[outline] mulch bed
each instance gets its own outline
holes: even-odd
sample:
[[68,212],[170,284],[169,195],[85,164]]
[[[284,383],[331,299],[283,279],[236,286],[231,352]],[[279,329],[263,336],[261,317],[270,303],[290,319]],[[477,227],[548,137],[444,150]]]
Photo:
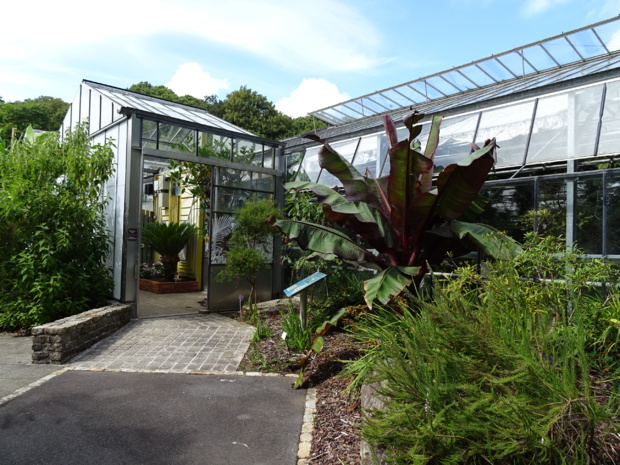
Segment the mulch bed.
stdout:
[[[359,435],[361,418],[358,392],[344,392],[350,381],[339,376],[344,366],[342,360],[351,360],[359,357],[359,351],[345,332],[333,331],[325,336],[326,341],[320,354],[312,354],[305,369],[302,387],[315,387],[317,391],[315,426],[309,463],[316,465],[357,465],[361,464],[360,451],[360,439]],[[297,363],[303,355],[287,348],[286,343],[281,339],[280,314],[264,314],[265,322],[273,332],[273,336],[261,340],[253,344],[245,355],[238,370],[291,374],[299,374],[299,368]]]

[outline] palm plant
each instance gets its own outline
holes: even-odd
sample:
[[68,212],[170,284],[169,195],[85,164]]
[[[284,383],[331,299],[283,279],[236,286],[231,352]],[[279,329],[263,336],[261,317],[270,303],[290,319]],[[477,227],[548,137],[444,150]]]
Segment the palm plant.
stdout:
[[142,235],[142,242],[147,246],[151,247],[161,255],[161,262],[164,268],[164,281],[173,281],[179,259],[179,253],[185,246],[191,237],[196,233],[197,229],[194,225],[186,223],[171,222],[169,223],[150,223],[143,228]]

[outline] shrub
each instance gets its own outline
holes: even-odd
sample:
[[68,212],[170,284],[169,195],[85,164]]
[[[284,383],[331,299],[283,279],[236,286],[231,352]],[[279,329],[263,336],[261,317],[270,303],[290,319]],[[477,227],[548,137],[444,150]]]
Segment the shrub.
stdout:
[[351,370],[361,379],[373,379],[382,383],[378,393],[386,398],[386,408],[367,417],[362,433],[370,442],[386,451],[389,463],[405,464],[432,463],[450,464],[613,463],[608,455],[609,441],[615,441],[613,418],[620,404],[609,388],[618,372],[607,374],[607,382],[596,370],[598,353],[593,350],[608,324],[597,321],[597,311],[605,299],[592,290],[590,281],[610,281],[610,267],[599,261],[584,261],[574,254],[561,254],[552,237],[544,240],[536,239],[520,257],[492,265],[484,278],[469,268],[459,270],[462,275],[437,291],[433,302],[417,302],[414,307],[403,307],[401,315],[386,311],[367,315],[359,327],[359,338],[369,346],[362,360],[353,364]]
[[103,197],[103,189],[113,170],[113,154],[110,143],[91,146],[85,127],[76,128],[61,141],[56,133],[48,133],[36,137],[30,127],[25,138],[15,143],[7,150],[0,146],[0,266],[0,327],[9,328],[28,327],[48,322],[104,304],[111,295],[113,284],[109,269],[104,265],[109,246],[108,232],[102,215],[107,199]]

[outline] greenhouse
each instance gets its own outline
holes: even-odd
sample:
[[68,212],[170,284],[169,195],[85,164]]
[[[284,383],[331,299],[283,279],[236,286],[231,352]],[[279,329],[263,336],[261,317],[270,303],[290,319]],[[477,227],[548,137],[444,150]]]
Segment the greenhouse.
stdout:
[[[233,211],[249,198],[270,198],[282,201],[281,174],[281,143],[266,140],[211,115],[204,110],[85,80],[81,84],[65,118],[61,134],[79,124],[86,124],[93,143],[98,144],[110,139],[114,142],[116,172],[106,186],[106,222],[111,234],[111,248],[107,265],[113,270],[114,286],[113,298],[123,302],[137,302],[142,283],[140,276],[141,264],[156,261],[157,254],[141,244],[141,229],[148,223],[191,223],[203,232],[191,238],[180,254],[178,277],[194,284],[194,290],[207,290],[208,309],[237,308],[239,294],[249,294],[249,287],[242,282],[216,283],[214,278],[225,266],[224,250],[234,224]],[[259,276],[261,298],[268,299],[280,291],[278,263],[272,259],[278,248],[271,246],[270,269]]]
[[[520,239],[529,228],[547,229],[566,237],[568,244],[576,244],[589,255],[620,259],[620,170],[616,159],[620,151],[620,18],[614,18],[579,29],[319,110],[311,115],[334,126],[316,132],[362,173],[368,172],[376,177],[388,175],[387,139],[383,131],[383,115],[390,115],[399,129],[399,138],[404,140],[406,131],[401,119],[415,110],[426,115],[420,139],[424,147],[432,115],[444,115],[435,161],[436,171],[470,154],[470,143],[482,146],[486,139],[496,138],[499,147],[494,171],[483,191],[490,200],[482,220]],[[299,136],[286,140],[287,180],[308,180],[334,187],[338,180],[318,165],[318,143]],[[528,213],[537,212],[528,225],[523,224]]]

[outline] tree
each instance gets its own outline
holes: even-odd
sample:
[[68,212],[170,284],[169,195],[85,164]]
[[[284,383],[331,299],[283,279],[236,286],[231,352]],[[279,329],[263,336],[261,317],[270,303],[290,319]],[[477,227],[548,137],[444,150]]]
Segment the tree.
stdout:
[[14,142],[7,151],[0,142],[0,263],[0,327],[9,328],[28,327],[45,323],[106,304],[113,287],[110,271],[105,265],[109,244],[109,235],[103,216],[106,200],[102,197],[104,186],[113,172],[113,155],[110,142],[103,145],[91,145],[86,127],[81,125],[60,141],[58,133],[47,133],[36,136],[31,128],[27,128],[25,138]]
[[264,137],[272,139],[278,139],[289,133],[292,126],[292,118],[282,114],[276,110],[274,104],[264,96],[243,85],[240,89],[229,93],[224,101],[222,101],[222,118],[231,123]]
[[467,222],[483,211],[480,190],[494,164],[496,145],[494,140],[489,140],[484,148],[472,147],[476,150],[462,161],[448,166],[438,176],[435,189],[432,185],[435,151],[438,144],[441,115],[433,118],[426,149],[422,151],[420,142],[416,140],[422,128],[418,123],[424,115],[415,113],[405,118],[405,125],[409,131],[409,138],[398,142],[396,128],[389,115],[383,118],[389,145],[390,175],[377,179],[360,173],[325,141],[315,135],[307,136],[324,144],[319,154],[319,165],[340,180],[346,193],[345,198],[329,187],[311,182],[295,182],[285,184],[288,189],[312,192],[321,204],[326,220],[338,223],[362,241],[355,240],[338,230],[319,224],[282,220],[267,219],[272,225],[305,249],[313,251],[319,256],[329,260],[339,258],[348,263],[376,270],[376,276],[365,282],[366,302],[371,309],[375,299],[384,305],[406,288],[414,292],[431,266],[441,262],[448,253],[465,252],[464,244],[479,247],[494,257],[512,255],[519,250],[518,245],[489,226]]
[[174,91],[163,85],[154,86],[146,81],[142,81],[137,84],[131,85],[128,90],[146,95],[163,99],[171,101],[178,101],[179,97]]
[[216,279],[220,282],[236,280],[241,278],[246,279],[251,286],[250,302],[257,303],[257,291],[256,286],[258,273],[262,270],[266,269],[271,257],[269,243],[275,231],[265,223],[264,218],[271,216],[277,218],[281,216],[280,210],[268,199],[255,199],[247,202],[235,212],[235,226],[230,241],[231,248],[225,254],[227,267],[218,274]]
[[263,95],[244,86],[230,93],[222,101],[216,94],[205,96],[203,100],[189,95],[179,96],[172,90],[162,85],[154,86],[148,82],[144,81],[129,87],[130,91],[165,99],[171,101],[200,108],[241,128],[266,138],[277,140],[317,130],[328,126],[327,124],[310,116],[296,118],[294,119],[278,111],[273,103]]
[[21,137],[30,124],[33,128],[48,131],[57,131],[60,127],[67,111],[70,105],[58,98],[47,96],[40,96],[38,98],[0,104],[0,138],[7,142],[11,140],[13,127],[17,130],[15,134],[17,138]]

